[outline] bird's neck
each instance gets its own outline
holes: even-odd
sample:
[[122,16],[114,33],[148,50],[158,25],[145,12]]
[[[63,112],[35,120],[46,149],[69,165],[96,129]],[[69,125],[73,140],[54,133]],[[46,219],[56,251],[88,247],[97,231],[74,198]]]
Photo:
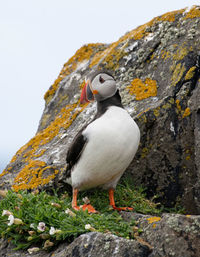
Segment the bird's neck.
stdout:
[[111,97],[102,101],[98,101],[97,104],[97,113],[96,118],[100,116],[105,113],[108,108],[108,107],[113,106],[117,106],[123,108],[123,106],[121,102],[121,97],[119,93],[119,91],[118,89],[114,96]]

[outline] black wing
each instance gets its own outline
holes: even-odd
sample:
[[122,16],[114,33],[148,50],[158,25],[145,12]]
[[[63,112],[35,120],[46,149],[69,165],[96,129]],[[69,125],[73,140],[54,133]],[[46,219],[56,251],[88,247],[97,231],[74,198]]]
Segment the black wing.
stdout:
[[66,161],[68,165],[67,166],[67,171],[66,169],[67,175],[67,177],[70,177],[71,173],[71,170],[73,166],[77,163],[85,147],[87,142],[87,138],[82,134],[83,128],[75,137],[70,146],[67,153]]

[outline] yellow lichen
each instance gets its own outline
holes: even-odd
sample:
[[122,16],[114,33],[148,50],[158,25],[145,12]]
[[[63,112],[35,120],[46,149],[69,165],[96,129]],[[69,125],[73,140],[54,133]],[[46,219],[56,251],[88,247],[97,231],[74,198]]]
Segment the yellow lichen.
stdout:
[[172,84],[172,86],[175,86],[181,79],[186,69],[185,68],[184,64],[179,63],[175,66],[175,70],[174,68],[173,73],[171,78]]
[[188,160],[192,159],[191,158],[190,154],[189,156],[188,154],[185,159]]
[[149,149],[146,147],[144,147],[141,152],[141,158],[146,158],[147,154],[149,153]]
[[170,53],[168,51],[162,50],[161,53],[161,58],[165,60],[169,58],[170,58]]
[[200,11],[199,6],[193,6],[195,7],[191,8],[189,12],[187,12],[184,18],[185,19],[191,19],[195,18],[200,17]]
[[176,53],[173,54],[173,59],[176,60],[182,60],[188,53],[188,48],[183,46],[181,46],[177,49]]
[[157,94],[157,85],[156,81],[149,78],[146,78],[144,82],[141,79],[137,78],[132,81],[130,86],[128,86],[129,92],[131,95],[135,95],[135,99],[139,101],[147,98],[152,96],[156,96]]
[[154,108],[153,112],[156,117],[158,117],[160,113],[160,107],[159,107],[155,109]]
[[191,67],[188,71],[185,76],[185,80],[191,80],[189,79],[193,78],[194,74],[195,74],[196,66],[192,66],[194,67]]

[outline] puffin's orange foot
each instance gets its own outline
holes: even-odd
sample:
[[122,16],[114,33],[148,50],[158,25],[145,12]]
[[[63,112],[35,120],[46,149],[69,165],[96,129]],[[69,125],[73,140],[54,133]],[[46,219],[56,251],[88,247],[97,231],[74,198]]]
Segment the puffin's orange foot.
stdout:
[[73,209],[78,211],[79,209],[80,211],[80,207],[78,206],[72,206]]
[[91,204],[85,204],[81,206],[81,208],[83,211],[88,210],[88,213],[98,213]]
[[134,208],[128,207],[120,207],[112,206],[113,209],[119,211],[132,211],[133,209]]

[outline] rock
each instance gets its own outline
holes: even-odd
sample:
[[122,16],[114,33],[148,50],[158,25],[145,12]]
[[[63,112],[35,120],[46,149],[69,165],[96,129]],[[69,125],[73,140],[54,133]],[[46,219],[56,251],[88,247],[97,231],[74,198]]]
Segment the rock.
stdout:
[[46,103],[36,136],[19,150],[1,175],[0,182],[1,187],[7,189],[11,187],[15,190],[37,188],[50,190],[54,187],[64,190],[66,186],[65,180],[66,158],[67,149],[78,130],[85,124],[91,120],[95,112],[95,103],[80,106],[79,99],[85,76],[93,69],[109,69],[114,75],[118,83],[124,106],[139,125],[141,132],[141,143],[137,154],[126,173],[132,175],[136,185],[144,185],[149,197],[157,195],[159,201],[167,207],[173,207],[177,205],[183,206],[188,213],[196,214],[200,213],[200,113],[200,82],[199,78],[200,68],[200,6],[193,6],[192,8],[171,12],[155,18],[151,21],[127,33],[116,42],[107,45],[103,44],[88,44],[79,49],[76,53],[64,66],[55,82],[45,94]]
[[94,257],[98,256],[107,257],[114,256],[119,257],[123,256],[132,257],[142,257],[149,256],[150,250],[148,247],[141,244],[134,240],[129,240],[112,235],[107,235],[95,232],[93,232],[86,234],[82,235],[76,239],[75,239],[73,243],[71,244],[65,249],[55,256],[61,257],[82,256],[89,256]]
[[127,213],[123,213],[124,219],[128,221],[132,218],[136,219],[139,227],[143,230],[143,233],[138,237],[138,241],[145,241],[153,247],[152,252],[148,257],[159,257],[157,256],[169,257],[173,256],[178,257],[199,257],[200,251],[200,239],[199,235],[200,227],[200,215],[185,215],[187,216],[176,214],[164,214],[160,217],[149,216],[137,214]]
[[65,244],[60,245],[56,250],[50,253],[49,252],[41,251],[30,255],[27,251],[16,251],[14,252],[10,246],[8,248],[6,242],[0,242],[0,251],[1,257],[18,257],[16,256],[26,257],[30,256],[35,257],[48,257],[52,256],[61,257],[84,257],[88,256],[93,257],[99,256],[104,257],[116,256],[117,257],[148,257],[151,251],[147,246],[140,243],[134,240],[129,240],[112,235],[95,232],[90,233],[84,234],[75,239],[74,242],[69,245]]

